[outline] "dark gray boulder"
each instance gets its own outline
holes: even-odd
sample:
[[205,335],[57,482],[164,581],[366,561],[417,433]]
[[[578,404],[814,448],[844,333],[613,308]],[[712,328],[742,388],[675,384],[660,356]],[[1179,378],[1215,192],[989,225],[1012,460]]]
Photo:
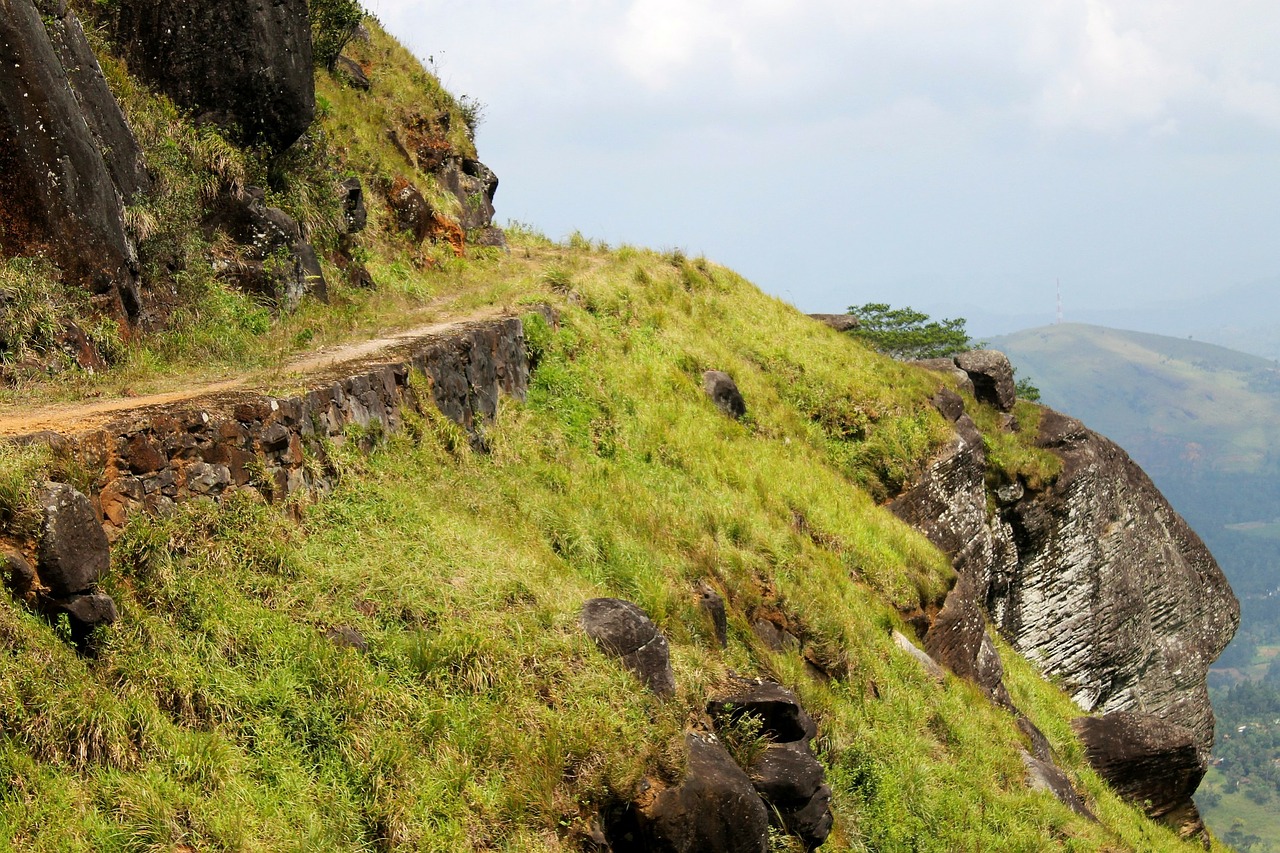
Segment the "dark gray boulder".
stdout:
[[109,544],[97,515],[89,499],[71,486],[57,483],[45,483],[37,492],[43,515],[43,521],[38,551],[37,570],[40,581],[48,590],[51,598],[62,599],[90,590],[109,568]]
[[746,404],[734,381],[728,374],[718,370],[709,370],[704,373],[704,390],[722,412],[727,415],[736,419],[742,418],[746,413]]
[[419,190],[406,178],[399,176],[394,182],[387,199],[389,206],[396,217],[397,226],[400,230],[409,232],[413,235],[415,242],[421,242],[429,236],[433,229],[435,214],[429,203]]
[[93,642],[93,633],[96,628],[114,624],[119,617],[115,603],[109,595],[99,591],[93,591],[70,596],[65,598],[44,598],[41,602],[41,608],[47,618],[65,615],[69,624],[71,642],[83,652],[92,654],[96,652]]
[[830,810],[831,789],[825,784],[825,770],[812,753],[811,742],[817,733],[816,725],[792,692],[775,683],[746,681],[738,685],[726,695],[708,703],[707,709],[722,737],[732,737],[741,730],[757,731],[765,744],[744,768],[755,789],[767,805],[771,820],[796,838],[809,850],[815,849],[825,841],[831,829],[833,820]]
[[6,551],[0,554],[0,579],[13,597],[17,599],[22,599],[31,591],[35,578],[35,572],[33,568],[23,555],[15,551]]
[[1016,391],[1012,365],[1005,354],[995,350],[975,350],[954,356],[955,365],[965,372],[973,384],[975,397],[981,402],[990,403],[1002,411],[1011,411],[1016,401]]
[[620,658],[626,667],[657,695],[665,697],[675,693],[674,674],[671,667],[667,640],[644,611],[632,603],[613,598],[599,598],[588,601],[583,607],[580,620],[585,631],[603,650]]
[[1123,798],[1140,807],[1151,817],[1169,824],[1185,838],[1205,838],[1205,827],[1191,798],[1207,770],[1207,758],[1194,731],[1151,715],[1133,712],[1116,712],[1100,717],[1079,718],[1072,724],[1082,741],[1089,763]]
[[312,294],[322,299],[327,298],[327,287],[319,261],[314,249],[304,237],[298,223],[281,209],[266,206],[264,192],[258,187],[249,187],[242,193],[225,193],[214,206],[206,220],[206,227],[224,232],[244,250],[245,264],[227,270],[241,290],[266,297],[284,311],[294,311],[304,295]]
[[[122,317],[136,317],[140,309],[135,248],[124,226],[124,197],[141,188],[136,145],[116,103],[100,80],[96,65],[74,68],[70,75],[59,54],[73,61],[86,48],[77,21],[64,8],[49,20],[58,44],[54,43],[38,8],[29,0],[0,0],[0,66],[6,70],[0,81],[0,227],[0,255],[49,254],[61,268],[65,277],[108,299],[108,307]],[[112,146],[109,165],[103,144]],[[118,186],[113,175],[119,175],[124,185]]]
[[688,756],[685,775],[680,784],[655,793],[647,782],[627,819],[610,827],[606,834],[615,853],[764,853],[768,848],[769,819],[765,806],[748,777],[714,736],[691,733],[686,736]]
[[133,72],[157,87],[180,105],[234,133],[243,142],[264,142],[276,151],[283,151],[301,136],[313,122],[315,107],[311,31],[307,0],[120,0],[114,27],[115,37]]
[[460,206],[459,222],[463,229],[469,232],[490,227],[495,211],[493,204],[499,181],[495,173],[479,160],[454,156],[449,156],[435,174],[440,186],[458,199]]

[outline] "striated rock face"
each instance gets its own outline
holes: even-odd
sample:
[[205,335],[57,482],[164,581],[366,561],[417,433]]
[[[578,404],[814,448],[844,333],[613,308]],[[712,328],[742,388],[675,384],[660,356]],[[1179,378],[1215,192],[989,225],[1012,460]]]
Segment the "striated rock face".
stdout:
[[1223,573],[1199,538],[1173,510],[1141,469],[1116,445],[1067,416],[1046,411],[1037,443],[1057,454],[1065,464],[1060,478],[1042,493],[1029,493],[1003,512],[1013,530],[1019,558],[1012,569],[995,572],[987,594],[991,614],[1020,652],[1060,678],[1083,708],[1104,712],[1140,710],[1189,729],[1205,751],[1212,745],[1214,720],[1205,684],[1206,671],[1232,638],[1239,622],[1239,606]]
[[144,78],[185,107],[231,131],[245,142],[265,142],[277,152],[286,149],[310,127],[315,109],[311,35],[307,0],[121,0],[115,23],[115,36],[132,72]]
[[1011,483],[988,494],[982,438],[951,392],[943,391],[934,405],[956,423],[956,440],[938,456],[917,483],[893,502],[890,508],[951,556],[959,578],[924,637],[928,653],[956,673],[979,684],[997,701],[1007,703],[998,661],[985,630],[988,615],[1018,651],[1060,681],[1084,710],[1105,713],[1142,712],[1156,727],[1143,730],[1154,739],[1177,730],[1189,738],[1199,775],[1183,773],[1184,752],[1155,750],[1127,771],[1131,778],[1172,774],[1195,779],[1172,793],[1157,815],[1171,821],[1185,815],[1191,832],[1197,819],[1190,801],[1213,739],[1214,720],[1205,683],[1207,670],[1233,636],[1239,621],[1239,605],[1214,558],[1134,462],[1116,445],[1070,418],[1046,409],[1036,443],[1063,459],[1063,471],[1054,483],[1038,491]]
[[46,0],[39,9],[31,0],[0,0],[0,67],[6,69],[0,83],[0,252],[9,255],[48,253],[71,280],[80,282],[107,301],[106,307],[119,315],[136,316],[139,309],[135,248],[124,227],[124,202],[149,186],[138,147],[93,58],[79,23],[60,1]]

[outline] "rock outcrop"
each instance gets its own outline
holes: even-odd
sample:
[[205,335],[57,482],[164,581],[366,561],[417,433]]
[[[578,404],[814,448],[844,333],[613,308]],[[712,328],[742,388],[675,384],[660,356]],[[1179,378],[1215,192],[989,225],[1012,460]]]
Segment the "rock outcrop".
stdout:
[[847,314],[810,314],[809,317],[839,332],[846,332],[860,327],[860,321],[855,315]]
[[772,821],[801,842],[808,851],[824,844],[834,821],[830,811],[831,790],[826,784],[825,770],[811,752],[811,741],[817,734],[817,727],[794,694],[777,684],[768,681],[745,684],[709,704],[707,709],[721,735],[743,727],[744,721],[754,721],[754,727],[765,743],[743,768],[767,806]]
[[307,0],[120,0],[113,31],[131,71],[157,87],[180,105],[232,132],[241,142],[264,142],[277,152],[286,149],[304,133],[313,121],[315,109],[311,32]]
[[1189,729],[1205,750],[1212,745],[1214,720],[1205,684],[1206,671],[1232,638],[1239,622],[1239,606],[1223,573],[1201,541],[1121,448],[1071,418],[1046,410],[1037,443],[1062,458],[1064,470],[1054,483],[1040,492],[1030,491],[1003,511],[1017,544],[1018,561],[994,572],[988,590],[989,612],[1020,652],[1057,677],[1084,709],[1104,712],[1140,710]]
[[61,2],[46,0],[39,8],[30,0],[0,0],[0,65],[6,70],[0,88],[0,252],[7,255],[48,254],[58,263],[68,280],[84,285],[104,302],[103,308],[119,317],[136,317],[140,309],[136,251],[125,225],[125,203],[148,186],[139,148],[90,51],[78,21]]
[[[278,208],[266,206],[264,191],[257,187],[248,187],[242,192],[223,195],[205,220],[209,228],[223,231],[242,248],[243,260],[225,270],[241,290],[263,297],[284,311],[293,311],[308,292],[327,300],[327,285],[315,250],[304,237],[299,223]],[[363,212],[362,202],[355,211]]]
[[1207,842],[1204,825],[1191,798],[1206,772],[1204,756],[1195,734],[1186,728],[1147,714],[1118,712],[1098,718],[1083,718],[1076,720],[1074,726],[1084,745],[1089,763],[1121,796],[1144,809],[1148,815],[1171,825],[1185,838],[1200,837]]
[[[1070,418],[1045,409],[1035,443],[1062,459],[1062,472],[1051,484],[1034,489],[1019,481],[987,492],[987,462],[981,437],[969,417],[957,410],[955,394],[944,391],[934,403],[955,422],[956,437],[912,487],[891,503],[891,509],[951,556],[958,580],[925,634],[925,647],[936,660],[985,688],[994,700],[1007,703],[998,660],[985,629],[989,617],[1019,652],[1057,679],[1085,710],[1106,713],[1139,711],[1189,735],[1199,750],[1200,773],[1212,742],[1214,721],[1205,683],[1208,668],[1231,639],[1239,622],[1239,605],[1211,554],[1133,461],[1116,445]],[[1180,805],[1163,810],[1165,815],[1186,815],[1198,775]],[[1171,765],[1161,770],[1158,755],[1141,768],[1156,775],[1182,771]]]
[[668,697],[675,693],[675,680],[670,661],[668,642],[665,637],[644,611],[630,602],[611,598],[598,598],[586,602],[582,609],[580,621],[585,631],[604,651],[617,657],[647,687],[659,696]]
[[1016,391],[1012,365],[1004,354],[995,350],[975,350],[957,355],[954,359],[955,365],[966,373],[973,384],[975,397],[981,402],[989,403],[1004,412],[1011,411],[1016,401]]

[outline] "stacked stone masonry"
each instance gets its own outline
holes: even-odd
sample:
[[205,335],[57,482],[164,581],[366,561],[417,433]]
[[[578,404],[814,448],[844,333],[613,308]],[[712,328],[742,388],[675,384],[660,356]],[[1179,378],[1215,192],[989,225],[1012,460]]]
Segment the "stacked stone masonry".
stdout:
[[[324,377],[296,395],[278,397],[247,392],[192,400],[176,406],[136,410],[94,432],[67,438],[46,434],[40,438],[73,455],[91,471],[100,471],[91,499],[108,529],[120,527],[132,511],[160,511],[180,501],[202,498],[217,500],[235,492],[253,490],[272,503],[293,506],[299,497],[331,490],[337,476],[328,456],[330,449],[354,438],[368,441],[403,428],[406,412],[424,413],[431,404],[466,431],[473,446],[484,447],[483,426],[495,417],[501,394],[523,401],[528,388],[529,366],[522,322],[518,317],[466,324],[400,349],[390,360],[364,365],[351,375]],[[410,382],[415,371],[426,381]],[[430,402],[418,395],[429,388]]]

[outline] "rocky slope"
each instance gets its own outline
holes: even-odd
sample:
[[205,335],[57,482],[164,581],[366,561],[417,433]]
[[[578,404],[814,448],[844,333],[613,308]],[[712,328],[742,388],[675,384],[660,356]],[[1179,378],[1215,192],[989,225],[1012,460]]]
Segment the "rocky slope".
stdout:
[[[28,791],[7,820],[13,845],[53,845],[57,824],[84,846],[250,847],[262,841],[334,848],[703,850],[1023,848],[1051,837],[1071,846],[1177,846],[1094,783],[1083,757],[1131,801],[1188,836],[1202,832],[1190,802],[1213,726],[1203,674],[1235,630],[1239,608],[1211,557],[1123,452],[1068,418],[1015,403],[1008,362],[992,351],[964,354],[935,375],[882,360],[704,261],[526,239],[512,258],[492,220],[497,178],[476,159],[469,116],[444,94],[433,111],[419,103],[433,83],[418,69],[392,78],[395,53],[364,32],[366,59],[314,71],[306,3],[133,2],[85,7],[106,35],[101,66],[73,10],[57,0],[0,0],[0,62],[19,71],[0,82],[0,185],[11,200],[0,226],[5,263],[40,259],[91,306],[59,323],[108,318],[131,340],[179,322],[193,277],[227,305],[248,294],[284,313],[379,286],[374,273],[413,279],[464,267],[471,247],[517,282],[499,296],[555,306],[449,332],[278,394],[265,389],[130,413],[98,430],[34,436],[8,455],[0,490],[6,582],[15,599],[0,627],[17,652],[4,663],[3,768]],[[1048,687],[1000,647],[1003,641],[1058,680],[1088,716],[1071,732]],[[337,536],[315,557],[271,525],[265,502],[286,508],[307,537]],[[268,792],[289,771],[306,830]],[[39,807],[62,784],[80,806],[50,818]],[[42,283],[30,278],[4,294],[6,310]],[[342,513],[367,499],[372,520],[348,526]],[[329,91],[319,120],[342,140],[316,130],[316,80]],[[872,502],[873,494],[932,541],[933,548]],[[9,357],[47,350],[16,339],[3,341]],[[80,364],[106,365],[87,338]],[[428,518],[401,515],[426,493]],[[429,536],[441,513],[461,527]],[[339,555],[359,568],[334,574]]]

